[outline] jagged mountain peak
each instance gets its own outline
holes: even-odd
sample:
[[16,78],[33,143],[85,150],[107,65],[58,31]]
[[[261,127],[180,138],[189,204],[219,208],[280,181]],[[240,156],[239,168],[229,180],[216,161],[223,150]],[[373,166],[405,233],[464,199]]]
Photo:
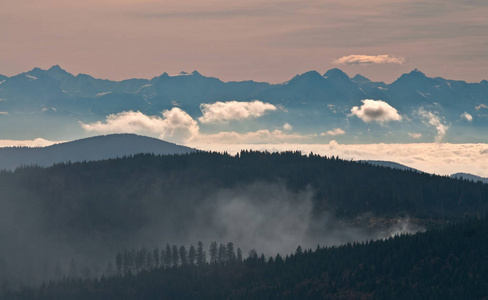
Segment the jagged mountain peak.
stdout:
[[329,78],[327,79],[333,78],[350,79],[348,75],[344,72],[341,70],[337,68],[334,68],[329,70],[322,76],[325,78]]
[[407,75],[419,77],[428,77],[425,75],[426,74],[422,72],[416,68],[409,73]]
[[67,72],[58,65],[53,65],[52,67],[47,70],[50,71],[60,71]]
[[46,72],[48,75],[58,80],[68,77],[73,77],[73,75],[68,72],[60,67],[59,65],[55,65],[46,71]]
[[421,88],[425,86],[426,85],[430,85],[437,84],[438,81],[432,78],[428,77],[422,72],[417,69],[415,69],[409,73],[405,73],[400,76],[396,81],[392,83],[393,86],[398,85],[415,85],[419,88]]
[[366,77],[359,74],[355,75],[352,79],[352,81],[353,81],[360,85],[367,83],[373,82],[371,80]]
[[317,71],[313,70],[314,71],[309,71],[302,74],[298,74],[292,78],[289,82],[292,82],[306,80],[312,80],[323,79],[323,78]]

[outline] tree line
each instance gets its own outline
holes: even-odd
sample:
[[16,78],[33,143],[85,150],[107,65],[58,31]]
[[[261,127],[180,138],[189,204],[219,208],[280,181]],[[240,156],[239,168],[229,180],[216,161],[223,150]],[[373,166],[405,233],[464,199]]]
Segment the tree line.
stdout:
[[115,274],[119,276],[127,274],[136,274],[145,271],[161,268],[172,268],[190,266],[203,266],[207,264],[214,265],[214,264],[225,265],[243,262],[243,254],[240,248],[235,249],[233,241],[226,244],[211,242],[207,253],[204,249],[203,242],[199,241],[196,247],[192,244],[188,249],[183,245],[180,246],[167,244],[165,248],[161,249],[157,248],[151,251],[144,247],[139,249],[125,250],[116,254],[115,261]]

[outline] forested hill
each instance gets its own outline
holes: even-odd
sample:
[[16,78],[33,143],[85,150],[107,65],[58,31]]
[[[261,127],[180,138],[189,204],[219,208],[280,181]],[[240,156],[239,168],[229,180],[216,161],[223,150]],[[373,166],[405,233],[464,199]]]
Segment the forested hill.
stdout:
[[[335,157],[323,157],[316,155],[304,155],[299,152],[269,153],[265,152],[243,151],[236,156],[206,152],[166,156],[140,155],[97,162],[58,164],[50,168],[26,167],[13,172],[2,172],[0,182],[10,194],[20,190],[31,192],[41,197],[41,203],[48,200],[54,210],[62,209],[69,204],[79,208],[69,213],[79,214],[82,207],[90,205],[91,218],[96,218],[98,210],[117,211],[120,205],[145,205],[149,202],[163,203],[172,201],[170,195],[184,191],[188,195],[177,200],[190,208],[195,197],[191,192],[197,193],[199,199],[215,190],[256,183],[281,183],[294,192],[311,188],[316,211],[333,210],[336,214],[353,217],[366,212],[372,212],[378,215],[393,215],[402,213],[422,217],[447,217],[484,212],[488,207],[488,185],[440,176],[376,166],[360,162],[348,161]],[[132,203],[124,203],[125,197],[130,197]],[[122,220],[132,216],[120,216]],[[15,186],[19,189],[8,188]]]
[[188,153],[197,151],[198,150],[175,144],[158,139],[149,137],[132,134],[112,134],[110,135],[96,136],[78,140],[51,145],[52,146],[31,148],[27,147],[8,147],[0,148],[0,169],[6,169],[13,170],[20,166],[25,166],[34,165],[48,167],[56,163],[69,162],[94,161],[120,157],[142,153],[150,153],[159,155],[180,154]]
[[58,164],[48,168],[26,167],[0,172],[0,240],[9,242],[0,244],[0,283],[5,280],[30,284],[57,277],[57,269],[67,271],[73,258],[80,267],[103,267],[116,251],[126,248],[162,246],[167,243],[184,245],[196,241],[231,241],[241,246],[244,253],[253,248],[267,253],[290,253],[299,244],[306,248],[316,245],[336,245],[352,241],[385,238],[399,232],[413,232],[488,211],[488,184],[375,166],[368,164],[296,152],[270,153],[243,151],[237,156],[203,152],[179,155],[159,156],[146,154],[94,162]]
[[479,220],[473,219],[466,223],[452,226],[441,231],[434,230],[410,236],[404,235],[380,241],[304,250],[299,246],[294,254],[285,256],[259,257],[252,251],[247,259],[223,263],[204,263],[153,269],[136,274],[120,274],[93,280],[79,280],[69,279],[56,283],[45,284],[40,288],[5,294],[7,300],[38,299],[80,299],[181,299],[257,299],[389,299],[485,299],[488,288],[488,244],[485,239],[488,234],[488,219]]

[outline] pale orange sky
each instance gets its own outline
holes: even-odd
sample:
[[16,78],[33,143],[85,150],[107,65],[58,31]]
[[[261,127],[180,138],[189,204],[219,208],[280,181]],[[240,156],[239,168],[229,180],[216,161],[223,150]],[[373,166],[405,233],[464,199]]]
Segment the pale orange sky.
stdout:
[[[277,83],[288,80],[296,74],[315,69],[322,73],[333,67],[339,67],[351,76],[360,73],[374,80],[392,81],[405,72],[418,68],[429,76],[478,82],[488,78],[488,2],[484,0],[434,0],[422,1],[400,0],[338,1],[271,0],[267,1],[179,0],[154,1],[150,0],[89,0],[85,1],[63,0],[0,0],[0,74],[11,76],[37,67],[46,68],[57,64],[74,74],[85,73],[101,78],[117,80],[134,77],[149,78],[167,72],[171,74],[196,70],[207,76],[219,77],[224,80],[257,80]],[[337,65],[332,61],[352,54],[369,55],[388,54],[404,58],[404,64]]]

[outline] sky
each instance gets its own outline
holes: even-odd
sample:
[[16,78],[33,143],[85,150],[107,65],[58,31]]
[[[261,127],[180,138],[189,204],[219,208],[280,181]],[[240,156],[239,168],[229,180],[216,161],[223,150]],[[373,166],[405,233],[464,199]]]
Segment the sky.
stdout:
[[[36,67],[47,69],[57,64],[73,74],[84,73],[95,77],[116,80],[131,78],[152,78],[165,72],[175,74],[197,70],[206,76],[217,77],[225,81],[253,80],[280,83],[310,70],[316,70],[322,73],[331,68],[340,68],[351,77],[359,73],[373,80],[391,83],[402,74],[418,68],[428,76],[477,82],[488,78],[488,0],[372,0],[368,1],[308,0],[251,0],[243,1],[221,0],[81,0],[0,0],[0,74],[12,76]],[[211,122],[226,123],[228,106],[244,105],[235,102],[217,103],[202,107],[202,117],[197,120],[178,110],[167,111],[164,118],[148,117],[136,112],[125,112],[100,122],[80,124],[90,134],[113,131],[136,118],[148,132],[160,134],[161,128],[171,128],[165,135],[171,137],[176,133],[194,139],[189,145],[200,149],[235,152],[243,148],[278,150],[294,149],[328,155],[334,154],[349,159],[393,160],[427,172],[442,174],[466,172],[488,177],[488,144],[452,144],[442,143],[343,145],[333,141],[322,144],[307,144],[306,138],[293,132],[293,126],[287,123],[280,129],[265,129],[240,135],[234,132],[202,135],[199,127]],[[265,103],[248,103],[246,107],[230,110],[243,118],[258,117],[278,109]],[[24,145],[43,146],[57,142],[40,137],[32,140],[0,140],[0,146]],[[346,133],[340,128],[327,128],[321,135],[335,138]],[[438,123],[428,123],[437,128],[437,138],[446,128],[438,118]],[[172,118],[185,125],[181,128],[168,126]],[[394,110],[387,121],[403,119]],[[351,113],[361,118],[361,106]]]
[[420,1],[412,0],[330,1],[312,0],[253,0],[243,1],[221,0],[87,0],[83,1],[65,0],[0,0],[0,74],[11,76],[37,67],[46,68],[58,64],[73,74],[84,73],[99,78],[118,80],[129,78],[151,78],[166,72],[170,74],[196,70],[207,76],[217,77],[225,81],[238,80],[252,80],[278,83],[309,70],[316,70],[322,73],[333,67],[339,67],[351,76],[359,73],[375,80],[391,82],[403,73],[418,68],[429,76],[477,82],[488,78],[488,33],[488,2],[484,0],[436,0]]

